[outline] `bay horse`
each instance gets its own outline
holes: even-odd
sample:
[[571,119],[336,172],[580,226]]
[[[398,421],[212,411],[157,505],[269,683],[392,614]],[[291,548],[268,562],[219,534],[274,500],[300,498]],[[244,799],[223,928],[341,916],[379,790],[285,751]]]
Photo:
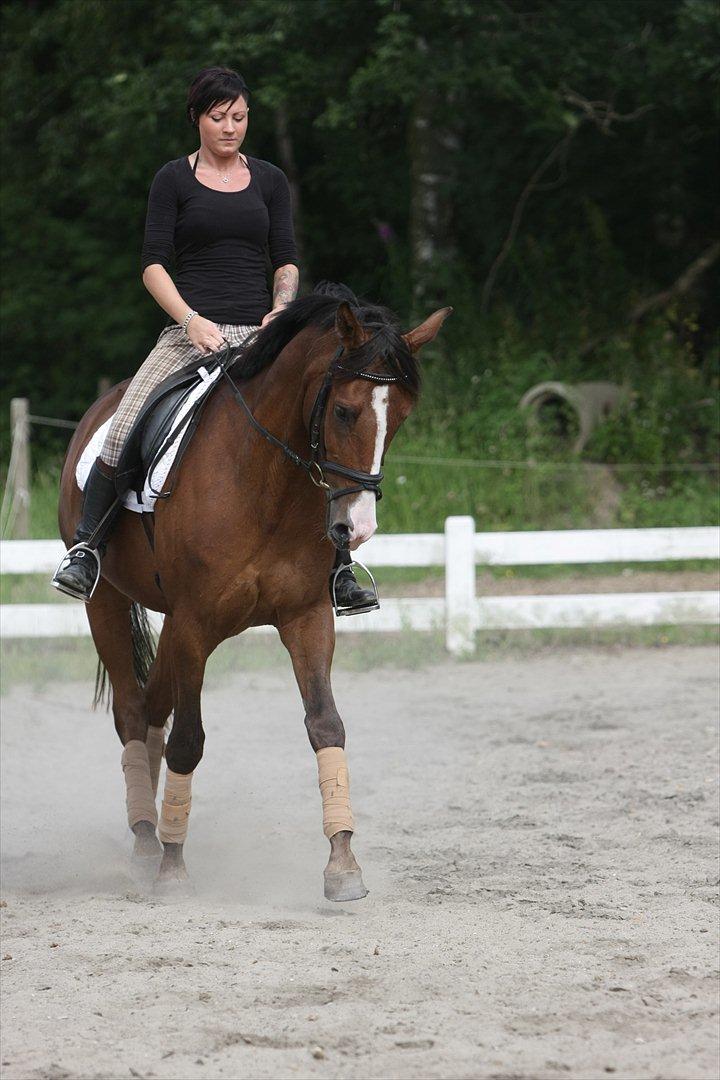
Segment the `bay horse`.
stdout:
[[[343,725],[333,699],[330,674],[336,633],[327,583],[337,548],[353,550],[374,532],[383,454],[419,396],[420,377],[417,350],[435,337],[451,308],[441,309],[404,335],[388,309],[360,301],[342,285],[329,294],[315,294],[293,301],[249,342],[209,400],[173,483],[172,496],[156,501],[152,544],[138,514],[122,510],[102,561],[102,577],[86,609],[99,662],[100,697],[106,675],[110,680],[115,728],[122,744],[128,821],[134,835],[134,863],[157,870],[156,889],[180,892],[189,882],[182,852],[190,813],[192,775],[203,755],[201,692],[207,658],[220,643],[254,625],[273,625],[289,653],[304,706],[306,730],[317,757],[325,834],[331,846],[324,877],[326,898],[337,900],[359,899],[367,893],[350,842],[353,829]],[[70,545],[83,499],[74,475],[79,456],[96,429],[116,410],[127,382],[107,391],[84,415],[69,446],[61,478],[59,521],[63,540]],[[144,609],[165,613],[155,653]],[[167,768],[159,825],[155,801],[163,749]],[[172,712],[173,720],[166,748],[163,729]]]

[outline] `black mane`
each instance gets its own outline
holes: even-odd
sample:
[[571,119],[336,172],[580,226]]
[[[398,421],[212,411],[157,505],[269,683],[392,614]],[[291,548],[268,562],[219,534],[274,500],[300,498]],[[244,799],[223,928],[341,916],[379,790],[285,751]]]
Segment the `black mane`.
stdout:
[[342,367],[350,373],[367,368],[376,360],[383,360],[385,373],[399,376],[407,390],[415,396],[420,392],[420,368],[400,332],[398,319],[387,308],[358,299],[348,287],[340,283],[320,282],[311,295],[292,301],[264,327],[255,333],[232,364],[231,372],[237,379],[249,379],[272,364],[284,347],[306,326],[315,326],[324,332],[334,327],[338,306],[343,301],[347,302],[363,327],[373,332],[371,337],[359,348],[341,358]]

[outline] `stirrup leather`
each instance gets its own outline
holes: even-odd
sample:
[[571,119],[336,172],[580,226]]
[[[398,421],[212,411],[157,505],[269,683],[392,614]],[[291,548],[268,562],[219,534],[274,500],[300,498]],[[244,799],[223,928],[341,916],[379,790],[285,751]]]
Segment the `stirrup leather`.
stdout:
[[[366,613],[380,608],[377,586],[374,577],[369,568],[357,560],[353,560],[349,563],[342,563],[334,571],[331,581],[331,592],[332,602],[335,614],[339,616],[346,616]],[[370,587],[375,596],[373,600],[360,607],[342,605],[337,601],[336,582],[339,574],[343,571],[358,566],[369,578]],[[368,588],[362,584],[361,588]]]
[[[69,548],[63,557],[51,581],[52,586],[61,592],[74,598],[87,602],[92,598],[101,577],[101,561],[99,552],[82,541]],[[73,590],[61,582],[57,580],[58,575],[69,566],[72,556],[80,554],[82,556],[92,556],[95,562],[96,569],[94,582],[88,596]]]

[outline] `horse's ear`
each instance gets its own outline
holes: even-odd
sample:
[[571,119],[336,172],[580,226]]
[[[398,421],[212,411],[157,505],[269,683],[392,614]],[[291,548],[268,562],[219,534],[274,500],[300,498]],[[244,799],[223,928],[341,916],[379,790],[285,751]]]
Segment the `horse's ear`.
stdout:
[[403,337],[412,353],[416,353],[422,346],[434,339],[445,320],[453,311],[453,307],[445,307],[435,312],[416,328],[406,333]]
[[347,353],[363,345],[364,337],[361,325],[347,301],[342,301],[338,306],[335,325],[336,331]]

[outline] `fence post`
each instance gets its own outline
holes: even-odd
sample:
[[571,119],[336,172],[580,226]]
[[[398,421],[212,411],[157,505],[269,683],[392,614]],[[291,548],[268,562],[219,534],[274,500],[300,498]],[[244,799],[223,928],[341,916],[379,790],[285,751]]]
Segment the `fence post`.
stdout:
[[474,548],[475,526],[473,517],[468,516],[456,516],[445,519],[445,590],[446,612],[446,647],[451,654],[458,656],[472,654],[475,649],[474,633],[476,621],[475,602],[475,571]]
[[11,500],[14,521],[13,534],[16,538],[24,539],[29,537],[30,529],[29,515],[30,507],[30,461],[29,438],[29,401],[24,398],[13,398],[11,402],[10,414],[11,424],[11,453],[15,459],[13,468]]

